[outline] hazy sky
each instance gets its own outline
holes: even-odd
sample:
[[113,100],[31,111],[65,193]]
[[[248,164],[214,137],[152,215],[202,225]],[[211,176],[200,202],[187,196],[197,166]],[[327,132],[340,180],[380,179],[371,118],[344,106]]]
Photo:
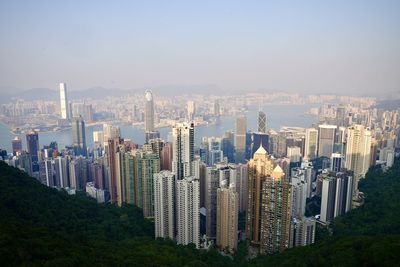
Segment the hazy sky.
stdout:
[[60,81],[67,82],[71,90],[97,86],[122,88],[126,89],[170,85],[215,85],[225,90],[257,89],[261,88],[303,92],[368,94],[382,92],[387,94],[400,91],[400,0],[350,1],[168,1],[35,1],[1,0],[0,5],[0,86],[12,86],[20,88],[46,87],[55,89]]

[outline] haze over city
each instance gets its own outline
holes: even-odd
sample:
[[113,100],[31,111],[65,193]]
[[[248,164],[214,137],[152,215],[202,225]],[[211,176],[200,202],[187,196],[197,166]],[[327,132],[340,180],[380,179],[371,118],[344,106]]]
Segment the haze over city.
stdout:
[[4,1],[0,6],[0,266],[207,266],[211,267],[344,266],[398,266],[400,261],[400,128],[400,1],[102,1]]
[[327,3],[316,1],[249,1],[245,4],[240,1],[120,1],[116,3],[108,1],[0,1],[0,58],[0,95],[15,91],[36,88],[48,88],[56,90],[60,81],[67,81],[71,91],[101,86],[106,88],[137,89],[161,87],[165,90],[178,87],[189,93],[193,88],[227,92],[254,90],[282,91],[302,93],[366,95],[386,97],[399,92],[400,72],[400,18],[399,13],[400,1],[331,1]]

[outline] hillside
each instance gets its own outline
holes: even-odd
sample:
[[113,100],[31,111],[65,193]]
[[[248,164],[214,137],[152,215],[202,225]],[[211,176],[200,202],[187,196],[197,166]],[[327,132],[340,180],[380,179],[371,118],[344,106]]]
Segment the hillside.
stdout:
[[286,252],[268,257],[260,257],[252,262],[257,266],[399,266],[400,258],[400,178],[400,160],[397,160],[392,169],[385,173],[378,168],[371,168],[366,177],[360,183],[359,190],[365,193],[365,204],[359,208],[355,209],[340,217],[336,218],[332,226],[333,236],[326,236],[314,245],[307,247],[303,247],[287,250]]
[[0,160],[0,266],[7,266],[31,265],[38,266],[54,266],[91,265],[102,266],[123,265],[146,266],[162,265],[167,266],[185,265],[196,266],[218,266],[230,264],[230,260],[220,255],[215,250],[208,253],[196,250],[193,246],[177,246],[171,241],[153,240],[154,226],[150,221],[143,219],[141,210],[135,207],[127,205],[121,208],[111,205],[100,205],[84,195],[70,196],[65,192],[43,186],[37,181],[17,169],[8,166]]
[[153,240],[153,223],[142,218],[141,210],[132,206],[116,207],[112,205],[100,205],[84,195],[69,196],[64,192],[46,187],[24,173],[0,161],[0,265],[5,266],[59,266],[86,265],[108,266],[112,265],[135,266],[316,266],[396,266],[400,260],[400,196],[400,162],[396,161],[395,166],[386,174],[377,169],[371,170],[359,186],[366,196],[365,205],[335,220],[332,236],[325,235],[313,246],[290,249],[281,254],[260,257],[250,262],[245,261],[245,245],[241,245],[238,255],[233,261],[213,250],[208,252],[196,250],[193,246],[176,246],[173,241]]

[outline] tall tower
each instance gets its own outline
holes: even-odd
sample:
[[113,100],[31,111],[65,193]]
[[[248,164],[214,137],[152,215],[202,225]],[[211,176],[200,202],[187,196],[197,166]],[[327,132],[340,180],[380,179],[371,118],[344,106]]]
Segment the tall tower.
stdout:
[[87,155],[86,142],[85,127],[85,123],[82,117],[81,116],[77,118],[76,117],[72,124],[72,133],[73,145],[75,153],[75,155],[80,155],[85,156]]
[[21,139],[17,136],[12,140],[12,147],[13,155],[16,156],[16,155],[21,153],[22,151],[22,143]]
[[358,184],[360,178],[364,177],[370,166],[371,139],[371,132],[362,125],[354,125],[349,127],[347,133],[348,133],[346,151],[346,155],[345,168],[354,172],[355,181],[354,186],[354,192],[356,191]]
[[239,163],[243,162],[245,157],[246,141],[247,121],[247,120],[245,116],[241,116],[236,118],[236,138],[235,142],[236,154],[236,162]]
[[194,101],[188,101],[187,104],[187,113],[188,121],[190,122],[194,120],[195,109],[195,105]]
[[117,182],[118,172],[117,174],[118,169],[117,165],[118,161],[116,158],[118,150],[118,146],[124,141],[118,137],[113,139],[108,139],[108,143],[106,152],[107,156],[108,174],[108,180],[107,189],[109,190],[110,194],[110,199],[111,203],[117,203],[118,201]]
[[353,177],[351,172],[336,173],[334,172],[324,172],[317,177],[322,183],[321,201],[321,205],[320,220],[325,223],[331,222],[335,217],[343,214],[347,212],[351,209],[352,205],[353,195]]
[[284,178],[285,175],[279,166],[274,167],[274,163],[264,148],[260,146],[249,163],[248,201],[247,214],[246,235],[250,240],[252,246],[258,248],[260,252],[269,254],[282,251],[289,246],[290,221],[291,205],[291,186]]
[[220,117],[220,106],[219,101],[217,98],[214,102],[213,109],[214,116],[218,117],[219,115]]
[[175,176],[172,172],[168,171],[162,171],[159,173],[154,174],[154,205],[155,237],[175,239],[175,195],[176,197],[175,188]]
[[217,190],[220,184],[219,182],[220,178],[220,173],[217,167],[206,167],[205,184],[205,188],[206,186],[205,195],[206,221],[206,233],[207,237],[215,240],[216,236],[217,210]]
[[186,245],[192,243],[196,245],[196,248],[199,248],[200,230],[200,187],[199,180],[193,177],[187,177],[177,181],[176,187],[177,193],[176,201],[177,225],[177,243],[179,244]]
[[141,176],[143,197],[143,213],[144,217],[149,218],[154,217],[154,183],[153,174],[160,172],[160,162],[159,157],[157,154],[149,152],[144,152],[140,160],[139,161],[141,173],[138,174]]
[[312,160],[316,158],[317,157],[318,139],[318,132],[316,129],[312,128],[308,128],[307,130],[306,128],[305,143],[304,157],[308,159],[308,160]]
[[150,90],[146,90],[145,93],[145,132],[154,132],[154,105],[152,92]]
[[335,125],[330,125],[322,124],[324,125],[319,125],[319,134],[318,151],[318,155],[319,157],[323,156],[329,158],[333,152],[335,137],[335,133],[337,126]]
[[277,165],[270,176],[263,183],[261,196],[262,200],[261,225],[261,241],[260,252],[270,254],[282,251],[289,247],[291,208],[291,185],[284,178],[285,175],[279,165]]
[[217,228],[216,232],[217,236],[217,246],[224,250],[228,249],[232,252],[236,251],[237,247],[237,236],[238,224],[239,202],[239,194],[236,192],[235,187],[226,188],[222,187],[217,190]]
[[172,172],[176,175],[176,179],[179,180],[183,179],[185,177],[193,175],[193,168],[192,164],[194,159],[194,124],[182,123],[178,123],[172,128],[173,144],[173,149]]
[[64,119],[69,119],[68,103],[67,94],[67,90],[66,83],[61,83],[59,84],[60,96],[60,108],[61,118]]
[[27,144],[27,152],[28,152],[31,159],[31,171],[34,172],[38,172],[39,170],[39,160],[38,156],[39,146],[39,140],[38,133],[33,130],[30,130],[26,136]]
[[266,119],[266,114],[262,111],[260,109],[258,116],[258,133],[266,133],[267,122]]

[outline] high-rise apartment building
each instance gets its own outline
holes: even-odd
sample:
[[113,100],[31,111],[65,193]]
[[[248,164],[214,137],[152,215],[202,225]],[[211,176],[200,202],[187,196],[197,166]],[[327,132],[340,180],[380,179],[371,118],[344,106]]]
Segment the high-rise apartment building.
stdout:
[[118,171],[117,164],[118,163],[116,158],[118,150],[119,145],[123,143],[123,140],[118,137],[113,139],[108,139],[108,143],[106,152],[107,156],[108,174],[108,181],[107,186],[110,193],[110,199],[111,203],[117,203],[118,201],[117,184]]
[[60,98],[60,114],[62,119],[69,119],[69,108],[67,94],[67,90],[66,83],[61,83],[59,84]]
[[172,166],[172,172],[176,175],[176,179],[180,180],[186,177],[193,175],[193,171],[194,149],[194,124],[182,123],[178,123],[172,128],[173,146],[173,150],[172,157],[173,155]]
[[139,161],[140,167],[140,171],[139,176],[141,176],[143,197],[143,213],[144,217],[149,218],[154,217],[154,180],[153,175],[160,172],[160,161],[158,155],[154,153],[149,152],[143,153]]
[[298,246],[305,246],[313,244],[315,240],[316,224],[316,219],[313,217],[304,217],[300,218],[293,218],[291,225],[290,236],[290,242],[289,246],[290,248]]
[[279,165],[273,169],[271,176],[266,179],[262,184],[261,200],[262,204],[261,213],[261,237],[260,252],[270,254],[282,251],[289,247],[291,211],[291,185],[284,179],[285,175]]
[[240,116],[236,118],[236,129],[235,144],[236,158],[236,162],[239,163],[244,162],[245,157],[246,143],[247,120],[245,116]]
[[236,179],[235,188],[239,195],[239,211],[244,213],[247,209],[248,199],[248,165],[246,164],[237,164],[236,167],[236,175],[237,175]]
[[31,172],[38,172],[39,170],[39,159],[38,155],[39,149],[39,138],[38,133],[33,130],[30,130],[26,136],[27,146],[27,152],[28,152],[31,159],[30,161],[31,163]]
[[87,160],[83,157],[80,156],[75,158],[69,163],[70,186],[70,187],[77,190],[85,190],[87,181],[88,181],[88,164]]
[[176,190],[175,183],[176,183],[175,176],[172,172],[168,171],[162,171],[159,173],[154,174],[154,210],[155,232],[155,237],[175,239],[176,220],[175,203]]
[[79,118],[74,118],[74,120],[72,123],[72,136],[73,144],[75,155],[82,156],[86,156],[87,154],[86,140],[85,127],[85,123],[82,117],[77,117]]
[[335,217],[343,214],[350,210],[352,206],[353,192],[353,178],[352,174],[347,172],[345,173],[324,172],[318,176],[319,182],[322,182],[321,200],[321,204],[320,221],[327,223],[331,222]]
[[239,195],[236,191],[235,186],[227,187],[222,186],[222,187],[217,189],[217,217],[216,242],[217,246],[223,250],[229,250],[229,252],[234,252],[237,248],[237,240],[239,204]]
[[305,143],[304,157],[308,159],[308,160],[312,160],[316,158],[317,157],[318,141],[318,130],[317,130],[313,128],[308,128],[307,130],[306,128]]
[[330,170],[334,172],[340,172],[342,170],[344,163],[344,158],[342,154],[338,153],[332,153],[331,158],[330,166]]
[[319,136],[318,143],[318,156],[321,157],[325,157],[330,158],[330,157],[333,152],[335,139],[335,133],[337,126],[335,125],[331,125],[321,124],[323,125],[319,125],[319,129],[318,138]]
[[176,202],[177,226],[177,243],[179,244],[186,245],[191,243],[195,244],[196,248],[199,248],[200,242],[200,189],[199,180],[194,177],[187,177],[183,179],[177,180],[176,185],[176,195],[177,193]]
[[370,166],[371,137],[371,131],[367,129],[362,125],[354,125],[349,127],[347,131],[347,137],[346,154],[345,167],[349,170],[353,171],[355,177],[357,181],[362,177],[364,177]]
[[120,133],[120,129],[118,126],[114,126],[109,124],[103,124],[103,138],[104,148],[106,149],[109,140],[112,139],[119,138],[121,137]]
[[12,140],[12,147],[13,155],[16,156],[16,155],[21,153],[22,151],[22,143],[21,139],[17,136]]
[[291,186],[284,178],[285,175],[280,167],[275,164],[264,148],[260,146],[249,163],[248,192],[246,235],[250,241],[252,246],[258,248],[260,253],[274,253],[286,249],[289,245],[290,216],[291,210]]
[[208,238],[212,239],[216,239],[217,207],[217,190],[220,184],[220,174],[218,168],[214,167],[206,167],[206,173],[205,177],[206,179],[205,184],[206,188],[205,193],[205,197],[206,219],[206,234]]

